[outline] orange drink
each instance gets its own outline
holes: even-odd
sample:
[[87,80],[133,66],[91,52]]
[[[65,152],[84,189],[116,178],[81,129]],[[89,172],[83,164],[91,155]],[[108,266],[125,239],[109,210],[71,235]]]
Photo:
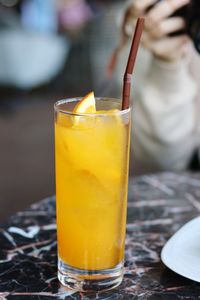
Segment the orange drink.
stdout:
[[115,99],[96,99],[90,94],[88,99],[80,101],[80,99],[62,100],[55,104],[55,144],[56,166],[56,196],[57,218],[58,252],[59,259],[58,266],[58,277],[64,285],[81,290],[97,290],[113,288],[122,281],[123,269],[124,250],[127,198],[130,125],[130,108],[120,112],[120,102]]

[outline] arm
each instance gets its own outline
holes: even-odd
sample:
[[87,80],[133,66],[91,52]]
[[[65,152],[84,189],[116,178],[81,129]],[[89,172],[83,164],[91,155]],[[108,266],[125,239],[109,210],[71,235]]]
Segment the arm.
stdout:
[[133,134],[132,138],[133,160],[136,164],[137,169],[143,167],[147,169],[149,168],[171,170],[180,170],[185,168],[188,164],[194,151],[196,144],[196,133],[195,106],[196,86],[193,79],[189,74],[188,65],[184,60],[177,63],[167,63],[153,58],[146,74],[143,78],[143,82],[140,82],[140,86],[135,104],[133,108]]

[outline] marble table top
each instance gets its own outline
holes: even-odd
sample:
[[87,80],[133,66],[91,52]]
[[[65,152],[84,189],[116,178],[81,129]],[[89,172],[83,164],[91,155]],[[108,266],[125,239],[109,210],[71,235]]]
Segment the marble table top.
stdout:
[[29,209],[18,213],[10,218],[6,223],[0,226],[0,300],[13,300],[82,299],[110,299],[159,300],[200,299],[200,284],[184,278],[172,272],[163,265],[160,259],[160,253],[163,246],[170,236],[189,220],[199,215],[200,211],[200,173],[190,174],[163,173],[161,174],[144,176],[134,179],[130,179],[129,188],[128,218],[127,227],[125,273],[123,282],[119,287],[109,292],[98,294],[83,294],[67,290],[58,283],[57,276],[57,268],[55,210],[55,198],[51,197],[32,205]]

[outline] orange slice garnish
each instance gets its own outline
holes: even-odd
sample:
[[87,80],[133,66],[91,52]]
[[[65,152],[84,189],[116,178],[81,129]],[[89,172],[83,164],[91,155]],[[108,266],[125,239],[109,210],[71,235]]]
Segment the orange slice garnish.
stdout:
[[96,111],[96,106],[95,101],[94,92],[91,92],[87,94],[82,100],[77,103],[73,110],[74,113],[92,114],[94,113],[95,115]]
[[[117,114],[116,113],[120,111],[118,109],[102,110],[96,110],[96,104],[94,94],[94,92],[90,92],[77,103],[73,110],[73,113],[80,114],[85,114],[85,116],[84,117],[80,116],[75,116],[74,119],[74,126],[76,129],[78,125],[78,128],[89,128],[93,127],[95,123],[102,119],[98,117],[98,114],[102,114],[106,116],[104,117],[111,115],[110,120],[115,120],[119,123],[122,124],[122,122],[121,117]],[[91,118],[88,116],[87,118],[87,114],[97,114],[97,118]]]

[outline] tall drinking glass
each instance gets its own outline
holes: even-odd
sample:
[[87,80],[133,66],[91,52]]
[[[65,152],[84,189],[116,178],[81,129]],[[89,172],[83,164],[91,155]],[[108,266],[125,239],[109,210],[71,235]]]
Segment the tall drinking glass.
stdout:
[[55,145],[56,167],[56,195],[58,254],[58,278],[63,285],[81,291],[95,291],[111,289],[121,283],[123,276],[123,268],[127,199],[130,132],[131,109],[120,111],[120,100],[105,98],[96,98],[97,114],[79,114],[73,113],[73,109],[80,99],[60,100],[55,105]]

